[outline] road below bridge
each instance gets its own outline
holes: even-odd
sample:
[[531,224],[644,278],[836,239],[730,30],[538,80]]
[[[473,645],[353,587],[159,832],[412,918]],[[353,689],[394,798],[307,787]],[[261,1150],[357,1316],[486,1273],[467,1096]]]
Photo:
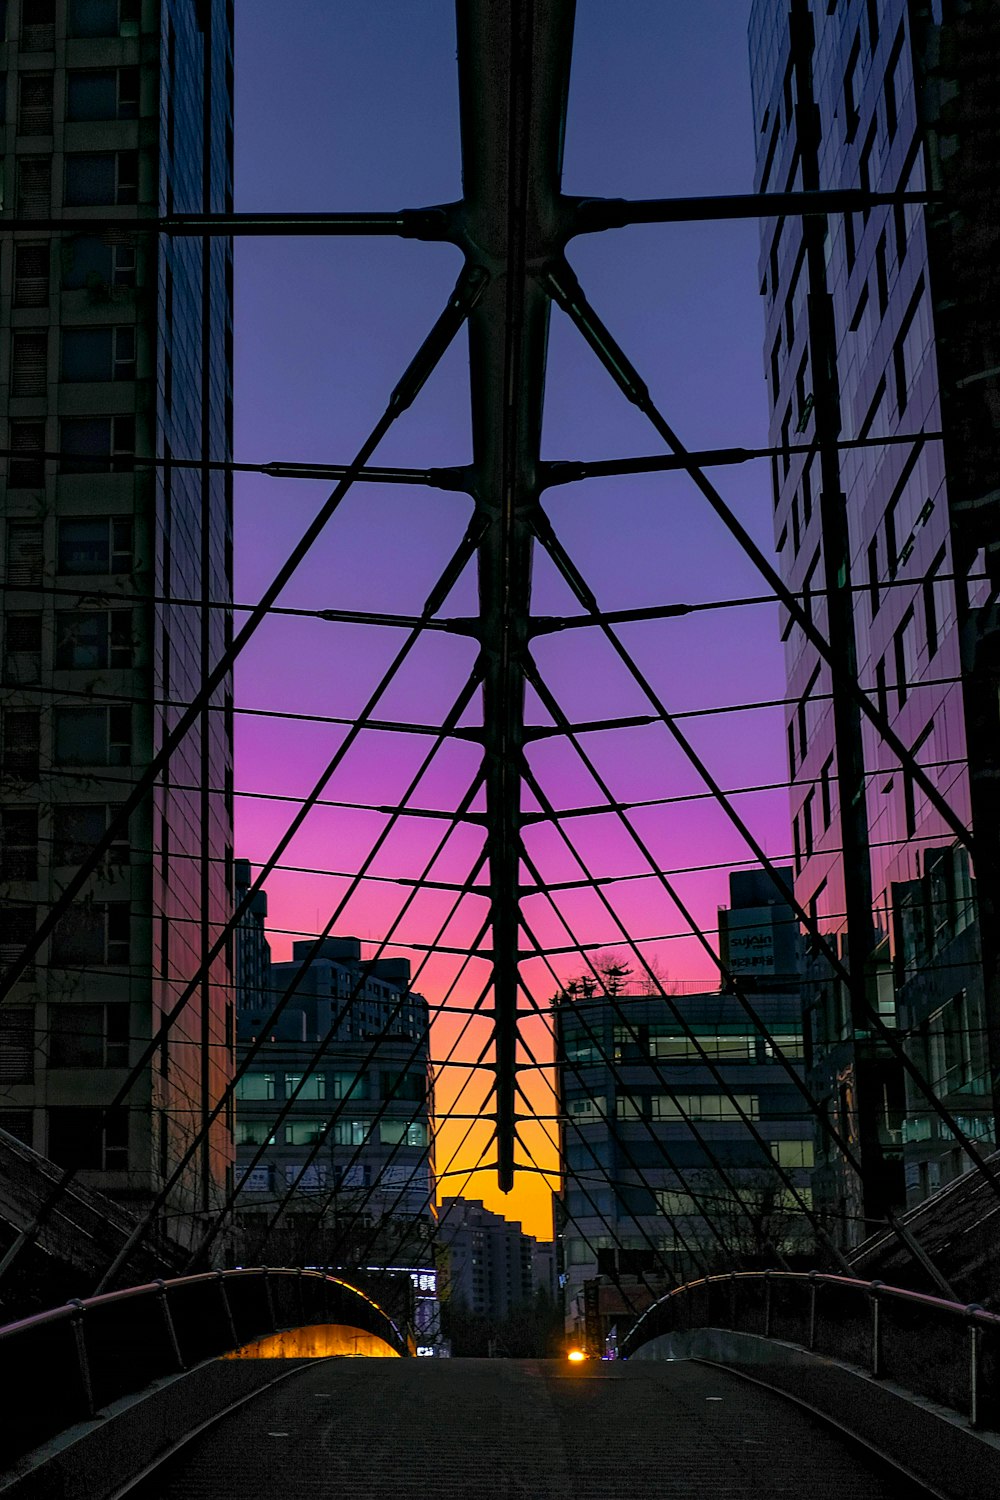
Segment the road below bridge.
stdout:
[[720,1370],[694,1363],[587,1363],[577,1368],[557,1361],[344,1359],[309,1364],[225,1417],[129,1494],[147,1500],[270,1500],[276,1496],[389,1497],[396,1500],[474,1500],[605,1500],[618,1495],[633,1500],[695,1500],[809,1495],[809,1500],[887,1500],[909,1491],[862,1452],[790,1402]]

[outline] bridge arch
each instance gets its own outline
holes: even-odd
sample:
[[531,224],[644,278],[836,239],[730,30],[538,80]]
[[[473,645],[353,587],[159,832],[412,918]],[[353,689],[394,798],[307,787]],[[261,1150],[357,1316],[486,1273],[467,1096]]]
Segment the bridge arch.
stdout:
[[[78,1300],[0,1328],[0,1353],[7,1368],[18,1372],[5,1397],[7,1421],[0,1443],[0,1467],[6,1467],[65,1432],[175,1377],[187,1377],[223,1359],[303,1359],[341,1354],[406,1356],[411,1352],[402,1330],[368,1293],[340,1278],[316,1270],[259,1267],[210,1272],[152,1283]],[[298,1330],[308,1330],[309,1338],[298,1338]]]
[[773,1270],[708,1275],[675,1288],[652,1304],[617,1342],[619,1357],[642,1360],[698,1359],[721,1366],[785,1396],[926,1483],[936,1469],[976,1477],[971,1489],[956,1489],[956,1495],[987,1493],[996,1481],[996,1436],[1000,1431],[1000,1314],[907,1289],[841,1275]]

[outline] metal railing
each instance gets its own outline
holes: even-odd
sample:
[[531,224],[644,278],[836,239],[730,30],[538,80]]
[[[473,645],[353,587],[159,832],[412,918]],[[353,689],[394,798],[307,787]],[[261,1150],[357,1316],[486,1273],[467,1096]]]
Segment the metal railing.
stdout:
[[402,1356],[408,1353],[407,1341],[394,1321],[365,1293],[335,1277],[305,1269],[252,1268],[211,1272],[143,1285],[72,1302],[0,1328],[0,1354],[5,1372],[4,1421],[0,1430],[0,1468],[7,1465],[77,1423],[88,1420],[119,1399],[270,1334],[313,1324],[346,1324],[381,1337]]
[[975,1304],[966,1305],[881,1283],[816,1272],[753,1271],[707,1276],[674,1289],[648,1308],[619,1343],[619,1356],[627,1358],[651,1340],[665,1334],[710,1327],[751,1334],[787,1343],[861,1367],[876,1379],[884,1378],[965,1415],[971,1426],[1000,1431],[1000,1317]]

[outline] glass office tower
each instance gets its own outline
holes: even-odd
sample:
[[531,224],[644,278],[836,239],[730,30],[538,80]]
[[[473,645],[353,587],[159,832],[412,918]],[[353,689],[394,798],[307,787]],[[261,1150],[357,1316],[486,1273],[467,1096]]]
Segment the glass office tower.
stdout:
[[[969,1138],[993,1140],[1000,1015],[996,982],[997,803],[996,562],[999,492],[988,455],[998,412],[997,101],[989,82],[1000,42],[1000,11],[984,0],[755,0],[750,27],[758,190],[859,188],[884,194],[933,190],[940,202],[864,206],[858,213],[763,220],[760,270],[772,445],[787,450],[773,460],[774,523],[781,570],[835,653],[838,679],[799,626],[786,619],[787,736],[794,828],[796,895],[840,963],[840,973],[815,940],[807,944],[806,1031],[811,1084],[864,1166],[864,1185],[820,1140],[814,1188],[850,1243],[895,1205],[919,1200],[972,1164],[899,1052],[912,1061]],[[845,682],[859,685],[973,836],[976,857],[861,711]]]
[[[226,239],[144,233],[145,218],[232,208],[232,5],[216,0],[13,0],[0,6],[6,233],[0,255],[0,423],[9,457],[2,461],[3,630],[0,705],[0,963],[16,956],[225,647],[231,628],[232,527],[230,477],[196,465],[232,455],[232,248]],[[180,1161],[231,1074],[234,1037],[230,954],[224,947],[196,985],[177,1024],[121,1109],[102,1112],[166,1012],[197,974],[232,909],[232,697],[227,687],[187,737],[158,786],[0,1010],[4,1090],[0,1124],[58,1163],[76,1165],[90,1184],[137,1205],[149,1200]],[[232,1166],[231,1123],[221,1117],[183,1173],[168,1205],[166,1228],[180,1235],[218,1200]]]

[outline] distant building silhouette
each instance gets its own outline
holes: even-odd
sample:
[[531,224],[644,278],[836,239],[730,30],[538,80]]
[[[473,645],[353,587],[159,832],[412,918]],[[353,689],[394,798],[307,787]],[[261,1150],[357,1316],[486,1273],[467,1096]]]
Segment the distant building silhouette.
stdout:
[[552,1246],[524,1233],[520,1224],[489,1211],[480,1201],[455,1197],[443,1199],[440,1205],[440,1242],[448,1251],[447,1285],[449,1298],[475,1314],[497,1320],[505,1319],[514,1309],[531,1301],[538,1288],[553,1296],[554,1259]]
[[[266,892],[262,887],[254,895],[235,927],[234,962],[234,978],[237,1010],[254,1009],[261,1010],[268,1000],[271,988],[271,948],[266,936],[265,921],[268,909]],[[237,858],[234,862],[234,900],[237,907],[241,905],[252,885],[252,871],[250,861]]]

